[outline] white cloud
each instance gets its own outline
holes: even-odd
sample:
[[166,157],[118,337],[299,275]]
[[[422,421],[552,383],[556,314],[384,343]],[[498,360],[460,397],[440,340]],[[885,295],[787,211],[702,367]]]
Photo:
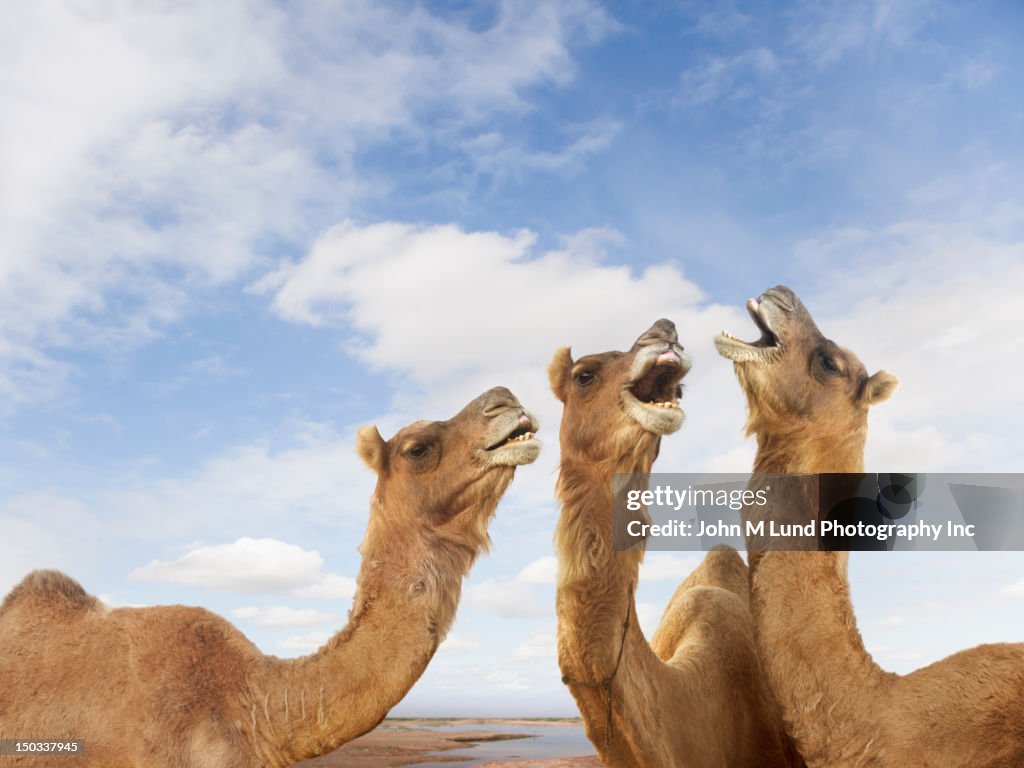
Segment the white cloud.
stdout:
[[557,655],[557,644],[555,632],[540,632],[532,635],[521,643],[513,650],[510,658],[514,661],[531,661],[556,659]]
[[762,81],[775,75],[779,67],[778,59],[769,49],[761,47],[748,50],[733,56],[713,57],[694,67],[683,72],[680,77],[680,85],[676,100],[677,104],[696,108],[720,99],[735,101],[756,96],[764,90]]
[[288,627],[304,627],[328,624],[335,625],[344,619],[343,615],[321,612],[311,609],[297,609],[282,605],[259,607],[252,606],[235,609],[231,613],[235,618],[253,621],[260,626],[273,628]]
[[531,562],[524,566],[516,578],[516,581],[529,584],[554,584],[556,579],[558,564],[557,558],[553,556],[547,556]]
[[865,626],[873,628],[891,628],[904,626],[908,623],[904,617],[897,615],[893,615],[884,618],[865,621]]
[[283,441],[266,440],[234,446],[206,460],[196,472],[161,477],[150,470],[142,480],[131,476],[104,489],[95,503],[107,510],[108,518],[117,520],[117,530],[125,537],[218,536],[245,526],[283,525],[283,521],[297,518],[331,527],[362,529],[374,484],[373,474],[361,463],[355,453],[353,433],[339,434],[320,424],[308,424],[292,430]]
[[1024,278],[1024,241],[1001,221],[977,220],[971,212],[948,212],[948,219],[903,220],[884,227],[835,230],[801,244],[798,251],[805,264],[822,259],[849,265],[833,272],[805,298],[825,334],[860,355],[870,373],[884,367],[902,380],[891,400],[873,410],[867,453],[869,469],[900,465],[920,471],[1013,471],[1020,468],[1010,449],[1022,424],[1024,393],[1015,383],[1024,372],[1024,338],[1014,331],[1024,320],[1016,288]]
[[476,172],[493,175],[499,180],[509,177],[520,178],[527,172],[538,171],[552,173],[568,174],[581,170],[590,156],[606,152],[621,129],[619,122],[608,120],[599,120],[583,125],[563,129],[569,136],[564,145],[556,149],[538,149],[529,147],[522,141],[518,141],[498,131],[483,133],[464,143],[462,148],[469,154]]
[[452,632],[450,632],[438,648],[438,652],[458,653],[467,651],[474,650],[480,647],[480,643],[477,641]]
[[464,590],[463,602],[466,607],[496,613],[503,618],[548,618],[554,615],[553,599],[548,606],[540,604],[530,584],[517,581],[501,581],[493,579],[487,579],[479,583],[469,583]]
[[107,593],[101,593],[95,596],[105,605],[111,608],[139,608],[148,607],[146,604],[130,602],[125,602],[111,594]]
[[642,630],[647,638],[650,639],[659,625],[664,609],[652,603],[641,601],[636,602],[636,610],[639,623]]
[[[619,236],[606,230],[586,230],[565,239],[560,249],[537,253],[533,233],[467,232],[455,226],[420,227],[392,221],[362,227],[350,222],[329,230],[300,262],[284,264],[254,285],[253,290],[272,293],[274,310],[287,320],[318,325],[344,322],[361,336],[350,344],[351,352],[378,369],[396,370],[417,386],[402,389],[394,408],[405,417],[422,417],[426,404],[436,413],[459,409],[469,398],[498,383],[508,386],[540,419],[544,451],[538,466],[521,470],[510,492],[510,500],[526,496],[537,502],[551,497],[547,471],[557,463],[557,426],[562,412],[548,385],[544,369],[557,347],[569,344],[577,355],[626,348],[660,316],[675,320],[683,343],[693,355],[696,364],[686,383],[694,399],[731,392],[743,406],[730,370],[713,349],[712,340],[721,328],[741,323],[741,307],[702,306],[703,292],[672,263],[651,266],[638,273],[621,265],[605,265],[606,250]],[[732,429],[727,411],[705,407],[691,412],[687,428],[692,469],[739,442],[740,410]]]
[[[687,379],[687,402],[714,402],[724,391],[735,398],[737,411],[705,407],[690,409],[684,438],[672,438],[664,443],[663,470],[703,469],[706,462],[741,443],[742,401],[730,369],[715,352],[711,341],[721,328],[739,325],[742,307],[702,306],[703,292],[672,263],[651,266],[638,273],[626,266],[606,265],[607,249],[622,239],[608,230],[586,230],[565,238],[560,249],[537,253],[533,233],[469,232],[455,226],[421,227],[389,221],[363,227],[349,222],[329,230],[300,262],[283,264],[252,287],[273,295],[273,309],[291,321],[331,326],[343,322],[360,334],[349,350],[376,368],[400,372],[413,386],[399,388],[390,418],[380,425],[384,433],[414,418],[447,416],[483,390],[498,384],[507,385],[540,420],[543,452],[536,466],[521,469],[502,506],[538,516],[551,508],[551,474],[558,462],[557,431],[562,409],[551,394],[544,369],[557,347],[569,344],[577,355],[626,348],[659,317],[673,318],[696,366]],[[521,584],[501,588],[505,610],[526,596]]]
[[39,568],[58,568],[83,581],[83,586],[89,591],[87,566],[92,566],[94,544],[105,540],[103,523],[83,502],[48,491],[36,491],[0,501],[0,527],[5,533],[0,539],[0,595],[5,594],[31,570]]
[[898,48],[908,43],[933,14],[935,4],[929,0],[917,0],[895,3],[890,0],[874,0],[870,2],[844,3],[820,3],[813,0],[805,0],[792,10],[791,43],[818,65],[828,65],[840,60],[849,53],[868,46],[877,48]]
[[[304,260],[281,267],[253,286],[255,290],[274,291],[273,308],[287,320],[317,324],[345,318],[367,339],[353,351],[372,365],[398,367],[428,382],[482,366],[482,351],[500,344],[502,366],[546,363],[560,338],[581,340],[603,350],[608,343],[606,330],[633,320],[639,334],[664,310],[692,304],[702,298],[700,290],[671,265],[653,266],[634,276],[628,267],[598,265],[592,237],[567,242],[567,249],[534,255],[535,236],[527,231],[508,236],[493,232],[466,232],[453,225],[422,228],[395,222],[385,222],[363,227],[348,222],[333,228],[321,237]],[[608,314],[615,307],[615,324]]]
[[498,691],[515,692],[532,690],[528,678],[521,672],[516,670],[506,669],[489,672],[486,676],[485,679],[488,684]]
[[1003,587],[1000,591],[1000,594],[1007,597],[1020,598],[1024,598],[1024,580],[1021,580]]
[[700,564],[700,560],[694,556],[680,556],[675,554],[658,552],[647,552],[640,568],[639,578],[641,582],[665,580],[680,582],[687,576]]
[[277,643],[277,647],[283,650],[298,654],[308,654],[317,650],[325,644],[331,637],[331,633],[318,631],[300,635],[291,636]]
[[926,658],[920,651],[909,649],[894,649],[884,645],[872,645],[866,649],[882,667],[894,668],[903,674],[912,670]]
[[[218,4],[170,5],[156,10],[135,1],[97,7],[88,13],[62,4],[32,3],[10,10],[0,64],[8,75],[0,86],[5,115],[0,137],[0,304],[6,320],[0,340],[0,393],[9,404],[51,397],[59,391],[71,368],[53,353],[67,347],[109,354],[155,338],[207,288],[233,280],[259,263],[267,239],[301,244],[318,227],[344,213],[362,184],[353,168],[356,149],[403,135],[415,139],[426,116],[445,115],[444,128],[430,135],[457,148],[489,115],[525,109],[529,87],[562,85],[574,77],[571,47],[599,39],[616,26],[601,9],[587,2],[500,4],[492,25],[478,30],[461,18],[362,3],[282,6],[261,0],[233,0]],[[568,154],[589,151],[584,142]]]
[[298,597],[324,599],[328,600],[337,599],[350,599],[355,596],[356,586],[356,579],[328,572],[315,583],[308,586],[295,589],[293,594]]
[[242,538],[230,544],[211,546],[198,546],[174,561],[153,561],[134,570],[130,575],[133,580],[164,581],[219,590],[257,593],[293,590],[317,582],[322,578],[321,569],[323,559],[318,552],[305,550],[278,540]]

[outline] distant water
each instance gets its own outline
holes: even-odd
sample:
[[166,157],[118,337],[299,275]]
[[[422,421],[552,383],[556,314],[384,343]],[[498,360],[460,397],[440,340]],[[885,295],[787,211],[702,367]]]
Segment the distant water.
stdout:
[[543,759],[589,755],[595,754],[594,748],[586,736],[582,725],[553,725],[469,724],[459,725],[416,726],[425,730],[443,731],[468,731],[477,730],[491,732],[524,734],[530,738],[481,743],[435,753],[434,756],[457,757],[466,757],[470,760],[451,762],[430,762],[432,755],[423,756],[426,762],[413,764],[419,768],[456,768],[460,766],[474,766],[491,761]]

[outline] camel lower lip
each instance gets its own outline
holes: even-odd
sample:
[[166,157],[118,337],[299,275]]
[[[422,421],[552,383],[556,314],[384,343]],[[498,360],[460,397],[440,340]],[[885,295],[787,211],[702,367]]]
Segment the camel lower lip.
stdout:
[[750,343],[736,337],[723,330],[715,340],[715,346],[720,355],[737,363],[755,362],[760,363],[769,363],[776,359],[781,350],[773,335],[769,340],[763,337],[758,342]]
[[761,333],[761,337],[751,343],[735,336],[724,330],[715,340],[716,347],[723,356],[740,362],[765,357],[769,354],[779,349],[778,337],[770,327],[761,312],[764,302],[752,298],[747,301],[746,307],[753,322]]

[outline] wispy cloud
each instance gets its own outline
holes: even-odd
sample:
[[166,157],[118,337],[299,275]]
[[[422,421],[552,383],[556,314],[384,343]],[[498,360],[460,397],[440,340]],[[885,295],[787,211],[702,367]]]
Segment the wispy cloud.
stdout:
[[756,96],[764,91],[764,82],[775,74],[780,66],[777,57],[767,48],[760,47],[747,50],[732,56],[714,56],[681,74],[678,94],[676,98],[677,105],[696,108],[709,102],[720,100],[737,101]]
[[285,651],[296,654],[308,654],[313,652],[322,646],[330,639],[331,635],[329,632],[321,631],[316,631],[305,634],[290,636],[278,642],[277,647]]
[[557,559],[553,556],[547,556],[533,561],[523,567],[516,579],[517,581],[530,584],[555,584],[558,565]]
[[612,120],[598,120],[586,124],[563,127],[562,132],[567,138],[562,146],[552,149],[541,149],[529,146],[525,139],[515,139],[497,131],[481,132],[462,144],[475,174],[489,176],[497,182],[510,178],[520,179],[537,172],[568,175],[583,169],[590,157],[607,151],[621,129],[620,122]]
[[464,602],[467,607],[477,610],[495,613],[501,617],[514,619],[553,618],[553,606],[541,601],[532,585],[526,581],[486,579],[477,583],[470,581],[464,591]]
[[1000,594],[1007,597],[1020,598],[1024,598],[1024,580],[1021,580],[1005,586],[1000,590]]
[[[258,539],[242,538],[230,544],[195,547],[174,561],[155,560],[132,571],[128,578],[143,581],[165,581],[223,591],[259,593],[285,592],[307,589],[322,582],[326,576],[322,571],[323,559],[318,552],[305,550],[297,546],[273,539]],[[244,609],[246,618],[254,618],[264,623],[275,622],[278,627],[289,618],[294,619],[296,615],[292,609],[282,607],[277,609]]]
[[555,633],[551,631],[536,633],[525,640],[513,650],[511,657],[514,661],[525,661],[548,660],[556,658],[557,649]]
[[702,560],[696,556],[682,556],[669,553],[652,552],[646,554],[640,568],[640,580],[645,581],[659,581],[666,580],[676,582],[680,582],[694,570]]
[[336,625],[345,618],[340,614],[320,612],[313,609],[298,609],[285,605],[274,605],[265,607],[248,606],[233,610],[231,614],[234,618],[253,622],[263,627],[280,628],[316,626],[325,624]]
[[598,7],[586,2],[501,4],[492,25],[482,29],[417,8],[409,12],[368,3],[283,7],[260,0],[239,1],[211,6],[169,6],[157,11],[130,2],[84,14],[69,6],[35,4],[13,9],[6,21],[20,32],[3,52],[5,121],[0,138],[0,309],[8,320],[0,337],[0,389],[12,392],[8,402],[48,396],[65,382],[69,364],[58,362],[64,349],[119,350],[155,339],[204,292],[246,273],[282,243],[302,246],[316,229],[344,214],[362,183],[353,166],[357,149],[423,131],[420,120],[443,121],[453,147],[460,146],[467,130],[491,114],[526,109],[530,87],[563,85],[574,77],[572,47],[602,38],[616,26]]
[[915,0],[911,2],[895,2],[891,0],[861,0],[854,2],[840,3],[808,0],[799,4],[789,12],[792,20],[791,43],[819,65],[828,65],[855,51],[867,48],[872,54],[885,47],[899,47],[908,43],[919,29],[925,25],[937,12],[938,3],[928,0]]
[[454,633],[449,633],[438,649],[438,653],[459,653],[474,650],[480,647],[480,642],[464,636]]

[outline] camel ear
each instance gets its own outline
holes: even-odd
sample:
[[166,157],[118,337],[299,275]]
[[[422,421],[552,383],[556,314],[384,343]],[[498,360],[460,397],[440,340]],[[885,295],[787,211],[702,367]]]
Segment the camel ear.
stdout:
[[864,392],[864,396],[866,403],[870,406],[883,402],[889,398],[900,381],[892,374],[884,370],[880,370],[873,375],[867,380]]
[[357,431],[357,452],[368,467],[379,475],[385,466],[386,454],[386,447],[385,442],[375,426],[364,426]]
[[567,400],[573,362],[570,347],[563,347],[556,352],[548,368],[549,382],[552,390],[556,397],[564,404]]

